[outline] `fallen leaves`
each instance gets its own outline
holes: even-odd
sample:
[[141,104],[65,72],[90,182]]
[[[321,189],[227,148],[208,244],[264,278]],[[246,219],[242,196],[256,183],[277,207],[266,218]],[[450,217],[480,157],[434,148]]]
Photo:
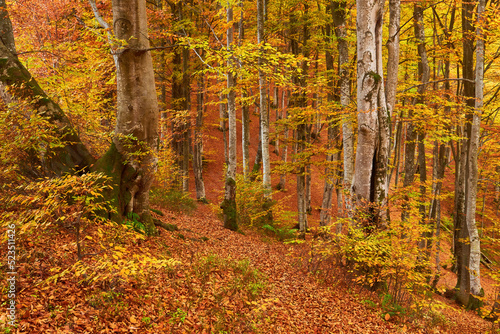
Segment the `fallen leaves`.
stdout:
[[[23,288],[18,295],[18,310],[20,317],[20,333],[216,333],[224,331],[231,333],[392,333],[399,332],[418,333],[419,329],[397,324],[396,318],[387,313],[381,317],[378,309],[365,306],[352,294],[339,285],[320,284],[313,276],[305,274],[300,266],[288,255],[295,247],[272,241],[263,242],[258,234],[247,230],[244,235],[228,231],[209,213],[197,213],[192,216],[178,215],[175,222],[186,239],[177,238],[175,232],[162,231],[161,236],[145,240],[140,247],[130,239],[110,243],[110,248],[116,252],[106,258],[119,268],[111,266],[109,270],[122,277],[132,275],[132,269],[123,264],[132,260],[141,267],[129,281],[109,278],[104,274],[91,282],[84,282],[70,275],[49,284],[42,284],[50,274],[51,264],[63,269],[73,265],[74,258],[68,255],[72,247],[58,247],[71,244],[72,235],[60,235],[56,238],[44,236],[21,245],[25,251],[24,261],[20,266],[20,284]],[[179,263],[175,266],[152,265],[144,258],[151,258],[150,253],[161,259],[173,257]],[[462,332],[481,333],[486,326],[478,321]],[[101,229],[90,235],[92,240],[102,240],[109,232]],[[458,317],[455,322],[462,326]]]

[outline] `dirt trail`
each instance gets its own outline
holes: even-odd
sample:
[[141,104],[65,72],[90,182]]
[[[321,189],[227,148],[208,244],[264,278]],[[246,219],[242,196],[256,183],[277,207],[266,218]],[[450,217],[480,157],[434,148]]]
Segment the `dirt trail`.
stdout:
[[[182,253],[194,256],[204,254],[216,254],[224,258],[231,258],[236,260],[249,259],[252,266],[256,267],[267,276],[270,288],[265,294],[263,302],[265,306],[264,318],[268,319],[268,333],[395,333],[399,332],[395,325],[385,321],[377,314],[357,301],[355,297],[340,287],[329,287],[320,285],[316,280],[301,271],[301,266],[291,256],[287,256],[290,250],[288,246],[273,240],[266,239],[252,231],[245,230],[245,235],[224,229],[221,222],[217,221],[207,207],[199,209],[193,216],[183,217],[177,216],[174,221],[187,241],[178,243]],[[208,241],[202,242],[196,240],[202,237],[207,237]],[[164,221],[171,223],[168,218]]]

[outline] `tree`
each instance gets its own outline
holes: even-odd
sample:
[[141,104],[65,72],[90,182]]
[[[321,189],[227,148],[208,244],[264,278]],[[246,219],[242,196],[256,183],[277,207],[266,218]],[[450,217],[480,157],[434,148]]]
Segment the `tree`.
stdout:
[[384,2],[380,0],[375,1],[357,0],[357,7],[357,80],[358,136],[353,185],[352,187],[355,209],[369,212],[371,225],[382,224],[386,215],[383,209],[387,202],[387,194],[388,190],[387,177],[390,131],[390,115],[387,109],[383,76],[382,34]]
[[[259,68],[259,102],[260,115],[261,143],[263,171],[263,183],[264,187],[270,194],[271,186],[271,172],[269,150],[269,117],[267,107],[267,98],[265,82],[265,76],[262,68]],[[260,44],[264,44],[264,26],[265,0],[257,0],[257,42]],[[262,67],[264,63],[263,54],[263,45],[261,45],[261,49],[258,61],[260,67]]]
[[29,72],[21,63],[15,54],[15,45],[11,22],[3,0],[0,4],[0,27],[3,33],[0,39],[0,95],[6,104],[19,100],[28,101],[32,111],[27,111],[26,117],[30,117],[30,113],[34,112],[54,125],[58,136],[65,145],[64,147],[51,147],[39,158],[40,152],[30,151],[24,165],[21,167],[24,173],[33,177],[41,176],[36,166],[42,166],[43,173],[49,175],[60,175],[75,170],[81,172],[88,169],[95,160],[81,141],[71,123],[62,110],[53,100],[49,98]]
[[[476,205],[478,174],[478,160],[481,116],[483,107],[484,49],[484,36],[482,24],[484,19],[485,1],[480,0],[477,8],[476,49],[476,60],[474,92],[467,90],[469,97],[475,97],[475,99],[469,99],[467,103],[474,104],[474,109],[467,109],[467,119],[471,121],[467,125],[467,139],[463,149],[466,153],[464,180],[465,195],[464,216],[461,220],[459,239],[458,267],[457,278],[457,299],[463,304],[469,307],[476,308],[480,303],[477,297],[483,295],[480,280],[480,262],[481,258],[480,241],[475,219],[476,215]],[[466,72],[465,58],[472,60],[473,46],[471,42],[472,37],[468,33],[474,30],[470,21],[466,21],[472,18],[473,3],[463,4],[463,27],[465,36],[464,41],[464,77]],[[468,68],[467,73],[473,72],[471,63]],[[472,86],[469,82],[467,87]]]
[[226,173],[225,188],[225,195],[224,200],[221,206],[224,214],[224,227],[235,231],[238,230],[236,204],[236,166],[237,162],[236,147],[237,142],[236,133],[236,115],[235,92],[235,78],[233,70],[231,67],[234,66],[231,53],[232,47],[234,30],[233,23],[233,10],[232,5],[229,4],[226,10],[227,14],[227,21],[229,25],[227,29],[227,50],[229,51],[228,66],[228,70],[226,74],[227,78],[227,96],[229,136],[228,137],[228,161]]
[[55,148],[51,155],[47,155],[44,165],[47,172],[59,175],[70,172],[84,171],[90,169],[104,172],[113,178],[113,189],[108,197],[117,209],[117,214],[113,217],[118,220],[129,212],[137,214],[150,231],[154,232],[154,226],[149,210],[149,190],[154,177],[156,165],[155,153],[158,142],[158,107],[147,31],[146,4],[144,0],[115,0],[112,5],[113,9],[113,26],[116,40],[113,50],[117,58],[117,121],[113,141],[109,150],[93,165],[95,160],[83,144],[60,107],[47,96],[24,67],[1,42],[0,53],[2,72],[9,75],[2,75],[0,80],[16,98],[30,101],[34,110],[56,126],[65,146],[61,148]]

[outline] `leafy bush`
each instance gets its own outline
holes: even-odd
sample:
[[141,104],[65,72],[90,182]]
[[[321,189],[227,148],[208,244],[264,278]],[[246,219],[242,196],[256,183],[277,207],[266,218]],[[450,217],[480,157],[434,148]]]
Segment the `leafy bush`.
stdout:
[[188,213],[192,213],[196,208],[196,202],[188,196],[190,195],[177,190],[164,188],[155,187],[151,189],[150,196],[150,203],[156,205],[161,206],[170,210],[178,212]]
[[403,316],[408,315],[410,310],[415,310],[415,304],[418,300],[427,299],[426,293],[429,289],[429,260],[425,249],[421,249],[418,245],[428,228],[411,219],[404,221],[391,220],[386,228],[365,229],[363,223],[352,227],[352,222],[347,219],[339,220],[344,226],[349,226],[347,234],[336,234],[334,225],[321,228],[321,238],[313,238],[307,258],[309,270],[328,276],[333,276],[336,281],[343,279],[346,284],[354,283],[367,289],[379,291],[381,297],[380,304],[382,316],[388,319],[394,316]]
[[261,179],[257,178],[255,181],[247,180],[241,175],[236,175],[236,181],[237,185],[236,200],[238,220],[240,224],[259,228],[260,229],[275,236],[280,240],[290,239],[295,237],[295,230],[291,228],[295,223],[295,213],[284,210],[283,203],[269,199],[267,191],[263,186]]

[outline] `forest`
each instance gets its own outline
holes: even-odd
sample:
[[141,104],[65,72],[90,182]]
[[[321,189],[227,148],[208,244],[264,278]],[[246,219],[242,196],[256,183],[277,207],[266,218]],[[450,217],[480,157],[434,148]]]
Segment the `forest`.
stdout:
[[0,219],[1,293],[0,331],[8,333],[500,333],[500,73],[500,7],[497,2],[482,0],[315,0],[0,0]]

